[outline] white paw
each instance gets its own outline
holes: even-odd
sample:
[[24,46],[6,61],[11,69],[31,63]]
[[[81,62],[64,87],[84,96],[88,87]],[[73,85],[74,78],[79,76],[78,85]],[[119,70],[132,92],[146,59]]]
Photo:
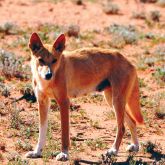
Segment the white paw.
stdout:
[[41,153],[39,153],[35,151],[30,151],[24,155],[26,156],[24,157],[29,158],[40,158],[41,157]]
[[139,145],[133,144],[131,144],[127,146],[126,151],[132,152],[136,152],[139,151]]
[[60,153],[56,156],[56,160],[59,161],[67,161],[69,159],[69,155],[68,152],[62,152]]
[[109,156],[113,155],[117,155],[118,152],[117,149],[116,149],[112,147],[112,148],[108,150],[106,155]]

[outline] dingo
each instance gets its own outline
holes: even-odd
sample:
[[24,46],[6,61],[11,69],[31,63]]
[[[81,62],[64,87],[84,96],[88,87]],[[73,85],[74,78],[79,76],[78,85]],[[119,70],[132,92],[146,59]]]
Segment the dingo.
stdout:
[[105,98],[110,106],[113,105],[115,111],[117,122],[117,131],[116,138],[112,147],[107,152],[108,155],[117,154],[124,132],[125,132],[124,121],[127,123],[131,133],[132,139],[132,143],[126,149],[130,151],[138,151],[139,147],[136,130],[136,124],[143,124],[143,118],[140,111],[139,100],[139,91],[137,75],[134,66],[124,57],[119,52],[98,48],[85,48],[72,51],[64,51],[65,47],[65,35],[61,34],[56,40],[53,45],[43,44],[37,33],[33,33],[30,39],[29,46],[31,50],[31,68],[33,77],[32,81],[35,94],[37,98],[38,104],[40,121],[39,128],[39,137],[37,145],[34,151],[31,151],[26,154],[26,157],[33,158],[40,157],[44,145],[46,140],[47,120],[48,111],[50,103],[50,99],[55,99],[60,107],[62,139],[62,144],[61,153],[57,155],[56,160],[67,160],[69,156],[68,152],[70,140],[69,135],[69,114],[70,98],[75,97],[94,91],[104,91]]

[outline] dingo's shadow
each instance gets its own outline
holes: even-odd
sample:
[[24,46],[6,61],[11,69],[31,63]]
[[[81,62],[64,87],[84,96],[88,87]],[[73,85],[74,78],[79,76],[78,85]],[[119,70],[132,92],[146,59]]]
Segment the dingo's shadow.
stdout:
[[[126,161],[118,161],[117,163],[117,157],[109,157],[102,155],[102,160],[96,161],[92,161],[88,160],[78,159],[74,161],[74,165],[88,164],[91,165],[127,165],[132,164],[137,165],[141,164],[146,165],[149,163],[155,163],[159,161],[161,161],[161,159],[165,160],[165,154],[163,154],[153,151],[151,154],[151,156],[137,156],[134,154],[130,154],[127,156],[121,156],[123,157],[127,157]],[[143,161],[142,158],[148,158],[151,159],[147,161]],[[138,160],[133,159],[135,158],[138,158]]]
[[150,159],[155,159],[153,160],[160,161],[161,159],[165,159],[165,154],[159,153],[161,152],[152,151],[150,152],[151,156]]

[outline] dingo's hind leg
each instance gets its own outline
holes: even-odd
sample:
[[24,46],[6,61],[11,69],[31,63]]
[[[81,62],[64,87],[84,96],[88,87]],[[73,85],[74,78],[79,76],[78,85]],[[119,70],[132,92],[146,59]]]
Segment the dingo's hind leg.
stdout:
[[139,149],[139,145],[137,135],[136,127],[136,123],[131,117],[130,115],[129,117],[129,115],[126,111],[125,116],[125,121],[129,128],[131,133],[131,144],[127,146],[126,150],[131,152],[136,151],[140,150]]
[[107,154],[110,155],[116,155],[118,153],[119,147],[121,143],[125,130],[124,123],[124,113],[125,105],[123,103],[122,98],[117,98],[113,99],[113,104],[115,112],[115,114],[117,122],[117,131],[115,140],[112,147],[110,147],[112,148],[108,150]]
[[132,142],[126,149],[128,151],[138,151],[139,149],[139,145],[137,137],[136,125],[139,124],[143,124],[143,117],[140,110],[139,93],[139,88],[137,76],[135,74],[135,78],[133,82],[132,80],[132,89],[130,89],[130,92],[128,97],[127,98],[126,111],[125,116],[125,120],[130,130],[131,134],[131,138]]
[[105,91],[105,97],[110,105],[112,100],[112,104],[114,109],[117,122],[117,131],[115,140],[112,147],[107,151],[107,155],[116,155],[118,153],[119,147],[121,143],[125,130],[124,123],[125,104],[125,92],[123,92],[123,95],[120,95],[119,93],[124,90],[126,89],[121,86],[115,86],[114,84],[113,89]]

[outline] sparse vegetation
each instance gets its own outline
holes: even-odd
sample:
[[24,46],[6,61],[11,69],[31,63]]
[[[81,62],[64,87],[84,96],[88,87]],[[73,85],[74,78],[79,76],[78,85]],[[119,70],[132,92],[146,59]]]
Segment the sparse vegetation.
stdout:
[[94,32],[88,31],[85,32],[80,34],[80,38],[81,40],[85,40],[88,41],[86,40],[91,41],[94,39]]
[[49,123],[48,128],[48,130],[47,135],[48,143],[44,149],[42,153],[43,159],[44,162],[48,162],[50,160],[48,159],[53,159],[53,157],[54,157],[59,153],[60,149],[60,143],[59,139],[54,139],[52,133],[52,127]]
[[99,93],[92,93],[94,94],[89,94],[86,96],[81,97],[79,98],[73,99],[74,104],[75,103],[79,102],[84,103],[91,103],[100,104],[105,100],[103,95]]
[[10,88],[6,85],[2,83],[0,83],[0,93],[1,95],[6,97],[10,96]]
[[73,148],[73,152],[84,152],[85,151],[85,147],[83,146],[82,142],[76,141],[76,139],[73,139],[71,142],[71,144]]
[[12,103],[14,104],[10,105],[9,109],[10,108],[9,110],[10,114],[10,120],[9,118],[10,123],[10,127],[16,129],[20,129],[20,126],[22,121],[20,115],[20,110],[17,106],[16,103]]
[[108,121],[109,120],[115,119],[115,115],[114,111],[110,110],[106,113],[105,112],[105,117]]
[[[165,45],[163,44],[159,44],[155,47],[154,54],[155,55],[161,59],[159,60],[165,61]],[[164,40],[165,42],[165,37]]]
[[11,53],[2,49],[0,49],[0,74],[6,78],[11,79],[9,78],[15,77],[21,79],[28,79],[28,73],[26,73],[26,69],[28,68],[23,68],[22,59],[17,59],[14,54],[15,53]]
[[60,26],[48,23],[44,24],[40,24],[42,25],[38,26],[39,35],[44,42],[46,42],[50,43],[50,41],[53,42],[59,34],[63,32],[63,27],[60,27]]
[[[19,37],[14,41],[13,42],[10,46],[9,44],[9,47],[14,47],[15,48],[21,46],[19,47],[23,48],[23,51],[24,49],[27,53],[29,51],[29,47],[27,46],[29,41],[29,36],[26,34],[24,34]],[[29,60],[28,57],[27,60]]]
[[161,67],[157,67],[155,71],[152,75],[153,75],[154,78],[155,76],[156,81],[161,84],[162,84],[163,87],[165,83],[165,66]]
[[143,79],[139,79],[139,86],[140,88],[145,87],[146,87],[146,85]]
[[102,158],[102,163],[105,164],[112,165],[110,164],[115,164],[117,160],[116,156],[112,155],[103,155],[102,153],[101,158],[102,156],[101,160]]
[[2,161],[4,159],[2,153],[0,151],[0,160]]
[[87,145],[88,146],[92,149],[90,150],[104,149],[106,148],[106,143],[102,141],[104,140],[98,138],[96,139],[90,140],[90,139],[85,141],[85,142]]
[[124,38],[117,34],[116,35],[112,35],[112,37],[110,41],[109,40],[109,45],[112,47],[120,49],[124,47],[126,44],[126,40],[125,42]]
[[100,129],[101,128],[99,122],[97,121],[90,120],[90,124],[93,128]]
[[2,101],[0,104],[0,116],[3,116],[8,114],[8,110],[7,112],[6,107],[4,103]]
[[128,26],[121,25],[117,24],[114,24],[110,25],[107,29],[110,34],[115,35],[116,35],[116,39],[117,39],[117,37],[120,42],[115,41],[117,42],[116,45],[117,47],[119,43],[120,44],[123,46],[125,41],[125,44],[133,44],[137,42],[139,37],[139,35],[135,27],[130,25]]
[[14,152],[10,153],[7,157],[8,161],[9,159],[8,165],[29,165],[29,161],[27,160],[22,159],[20,155],[16,152]]
[[126,163],[127,163],[131,165],[137,165],[142,164],[143,165],[147,165],[147,162],[143,162],[142,160],[143,159],[135,160],[135,153],[132,154],[130,153],[127,158]]
[[11,22],[5,22],[4,24],[0,25],[0,33],[4,33],[6,35],[14,34],[18,34],[22,32],[21,28],[20,30],[18,26]]
[[143,71],[147,69],[148,67],[146,63],[144,61],[144,57],[142,56],[143,57],[138,57],[138,61],[137,66],[138,69]]
[[32,150],[32,146],[27,142],[25,141],[24,143],[22,140],[18,139],[15,144],[15,147],[17,151],[31,151]]

